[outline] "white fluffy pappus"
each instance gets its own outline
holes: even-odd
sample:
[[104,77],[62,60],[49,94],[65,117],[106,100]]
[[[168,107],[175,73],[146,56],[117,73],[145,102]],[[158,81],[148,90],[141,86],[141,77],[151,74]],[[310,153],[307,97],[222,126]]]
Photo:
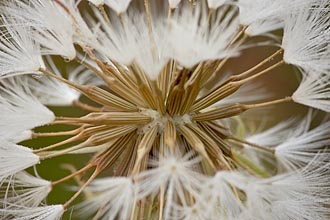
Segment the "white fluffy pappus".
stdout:
[[89,2],[97,6],[100,6],[104,4],[104,0],[88,0]]
[[[171,57],[179,62],[183,67],[190,68],[199,63],[206,60],[213,60],[226,58],[235,56],[239,54],[239,48],[235,45],[229,45],[239,31],[239,23],[236,14],[237,10],[226,11],[226,8],[222,8],[218,9],[218,13],[209,20],[208,15],[205,11],[207,7],[202,3],[198,3],[193,13],[188,7],[184,8],[180,12],[174,13],[172,18],[170,20],[168,37],[170,49]],[[210,29],[210,23],[212,24]]]
[[[274,147],[281,144],[285,140],[291,137],[293,133],[292,128],[297,126],[298,122],[302,119],[298,118],[292,118],[279,123],[269,128],[259,131],[254,132],[246,135],[245,140],[246,141],[251,144],[255,144],[260,146],[267,147],[271,150],[274,150]],[[274,166],[276,166],[276,161],[275,161],[271,152],[265,151],[254,147],[247,144],[243,144],[244,148],[243,149],[245,155],[247,155],[250,160],[259,165],[263,167],[265,162]]]
[[329,2],[326,0],[320,0],[318,4],[306,4],[302,7],[293,8],[291,12],[286,16],[282,43],[282,47],[284,50],[284,60],[288,63],[293,64],[307,70],[313,70],[322,73],[327,73],[330,69],[330,65],[329,61],[330,57],[330,46],[328,42],[330,41],[330,33],[329,26],[330,16],[329,9],[327,6]]
[[330,113],[329,96],[330,98],[330,78],[329,74],[317,73],[319,72],[311,70],[309,71],[302,71],[302,79],[297,90],[293,93],[292,98],[295,102],[308,106],[322,110]]
[[166,189],[165,198],[166,202],[164,210],[164,219],[169,219],[172,214],[172,211],[175,204],[179,203],[183,205],[187,205],[185,194],[185,192],[189,192],[192,195],[197,196],[201,189],[205,176],[196,170],[196,165],[200,163],[201,159],[200,157],[196,157],[194,152],[192,151],[182,156],[178,149],[175,153],[166,152],[164,156],[162,156],[157,160],[149,160],[150,166],[155,167],[139,174],[137,178],[137,198],[142,199],[149,195],[154,194]]
[[[294,171],[281,175],[270,178],[260,185],[254,185],[254,192],[250,191],[250,195],[255,193],[259,194],[259,198],[265,200],[263,201],[259,200],[261,202],[265,205],[264,216],[272,216],[272,219],[280,220],[285,219],[305,219],[309,220],[313,219],[322,220],[327,218],[328,210],[325,206],[328,202],[329,194],[329,165],[318,164],[321,158],[316,157],[314,162],[299,170]],[[258,200],[252,200],[249,203],[257,203]],[[260,207],[261,204],[255,204],[255,208]],[[271,201],[273,203],[267,203],[267,201]]]
[[[112,25],[108,24],[100,13],[95,13],[98,19],[101,23],[101,30],[97,32],[98,39],[98,43],[93,46],[97,51],[104,55],[109,59],[125,65],[137,64],[135,66],[143,71],[152,79],[156,79],[168,60],[173,59],[177,60],[179,64],[189,69],[201,61],[220,59],[235,56],[239,54],[239,47],[233,45],[229,45],[239,31],[239,25],[235,10],[228,12],[223,8],[209,21],[207,16],[205,3],[198,3],[194,12],[190,11],[189,7],[185,7],[179,12],[174,11],[173,15],[168,19],[164,11],[160,11],[158,16],[153,16],[151,27],[141,14],[129,10],[118,19],[114,17],[111,21]],[[213,24],[209,30],[209,22]],[[153,30],[150,34],[150,28]]]
[[[305,117],[296,128],[292,130],[291,135],[275,148],[275,155],[279,161],[280,165],[284,166],[288,170],[294,170],[300,167],[305,166],[311,162],[316,155],[322,154],[323,148],[328,146],[330,138],[330,124],[329,120],[314,128],[311,128],[311,114]],[[329,161],[327,160],[322,163],[328,163]],[[324,154],[328,155],[325,150]]]
[[6,178],[9,176],[13,175],[27,168],[35,165],[39,163],[40,159],[39,160],[39,156],[35,155],[30,148],[29,148],[14,144],[2,139],[0,139],[0,182],[1,182]]
[[279,29],[284,27],[284,17],[291,13],[293,8],[301,8],[308,4],[317,0],[293,0],[289,1],[283,0],[239,0],[235,3],[239,8],[239,17],[241,25],[247,26],[246,33],[252,36],[263,34],[274,30]]
[[0,203],[4,204],[8,207],[8,204],[13,204],[21,206],[31,207],[35,207],[39,206],[41,202],[45,199],[51,190],[52,189],[51,182],[42,179],[34,176],[26,172],[21,172],[9,177],[2,181],[1,190],[5,190],[5,196],[0,201]]
[[[45,76],[38,77],[28,77],[28,85],[31,89],[33,95],[38,98],[41,103],[45,105],[58,106],[68,106],[73,104],[73,102],[79,99],[81,94],[80,92],[61,82],[51,77]],[[78,85],[100,85],[101,81],[93,72],[87,69],[82,66],[78,66],[72,69],[68,69],[68,80]],[[63,77],[61,73],[52,60],[49,58],[47,63],[49,66],[51,71],[58,76]]]
[[116,10],[117,14],[120,14],[126,11],[129,6],[129,5],[131,1],[132,0],[104,0],[104,3],[114,10],[115,12]]
[[277,29],[282,28],[284,24],[281,17],[288,9],[287,7],[288,1],[278,0],[240,0],[236,3],[239,8],[240,13],[239,14],[240,23],[247,27],[246,33],[252,36],[262,34]]
[[183,206],[175,204],[173,204],[173,210],[170,217],[169,216],[168,220],[207,220],[212,219],[207,215],[209,214],[206,210],[205,204],[201,204],[197,202],[190,206]]
[[181,0],[168,0],[169,4],[169,7],[172,9],[174,9],[180,4]]
[[3,215],[4,219],[26,220],[60,220],[64,212],[64,207],[61,205],[49,205],[51,206],[30,207],[18,206],[12,207],[7,209],[7,208],[0,209],[0,216],[2,217]]
[[13,19],[8,20],[7,18],[2,17],[3,22],[6,27],[6,31],[1,32],[0,39],[0,77],[4,77],[9,76],[25,74],[38,73],[39,68],[45,66],[41,57],[40,45],[36,42],[31,33],[32,29],[28,27],[23,27],[15,23],[19,22]]
[[93,219],[108,220],[126,220],[130,218],[133,206],[135,199],[135,191],[132,179],[128,177],[111,177],[109,178],[97,179],[91,183],[91,185],[86,189],[92,196],[88,199],[84,201],[77,206],[79,216],[84,219],[89,219],[92,215],[96,213]]
[[17,139],[16,135],[22,138],[18,138],[23,140],[25,136],[29,134],[29,130],[33,129],[33,128],[47,124],[54,121],[55,117],[52,111],[51,111],[40,103],[37,98],[33,96],[29,88],[27,83],[26,78],[13,77],[2,80],[0,83],[0,105],[1,109],[0,122],[0,137],[8,139],[12,138]]
[[3,8],[5,14],[9,14],[26,27],[33,27],[34,32],[27,35],[34,39],[38,43],[42,46],[41,49],[43,55],[60,55],[70,60],[75,59],[76,53],[73,43],[74,29],[72,18],[65,12],[65,9],[55,1],[43,1],[41,0],[29,1],[23,0],[25,1],[9,1]]
[[289,138],[293,132],[292,129],[293,126],[296,126],[300,119],[301,118],[293,118],[286,120],[275,125],[269,128],[259,132],[256,132],[253,134],[248,135],[245,139],[246,141],[260,145],[265,146],[273,147],[281,143],[285,140]]
[[226,4],[232,3],[232,0],[207,0],[208,6],[208,7],[212,9],[216,9]]
[[16,133],[5,131],[2,132],[2,138],[3,138],[10,142],[14,143],[18,143],[31,138],[33,134],[32,130],[26,130],[24,131],[19,131]]
[[[225,180],[232,186],[244,192],[246,199],[243,210],[238,217],[233,219],[255,219],[260,220],[269,219],[269,218],[278,220],[289,219],[304,219],[309,220],[316,219],[321,220],[326,219],[328,212],[325,205],[328,201],[329,195],[329,167],[314,162],[301,169],[264,179],[260,179],[255,177],[235,172],[231,172],[225,175]],[[316,157],[315,160],[318,161],[322,158]]]
[[204,210],[205,214],[204,215],[209,217],[208,219],[226,219],[231,220],[238,219],[241,213],[244,209],[244,203],[238,199],[237,191],[234,191],[231,184],[227,179],[231,174],[227,171],[218,172],[204,184],[201,196],[199,198],[198,202],[204,204]]
[[118,14],[120,14],[126,11],[130,4],[131,0],[87,0],[96,6],[99,7],[105,4],[106,5],[110,7],[112,9]]
[[162,17],[155,19],[153,27],[154,33],[150,34],[148,25],[146,19],[140,14],[136,12],[129,12],[121,16],[125,23],[123,26],[122,21],[117,18],[113,18],[111,27],[100,14],[96,12],[98,18],[102,25],[102,29],[97,33],[98,39],[98,45],[94,45],[96,50],[108,58],[124,65],[131,65],[134,61],[138,68],[142,69],[151,79],[156,79],[162,69],[169,59],[167,52],[168,47],[168,43],[166,40],[166,33],[167,29]]

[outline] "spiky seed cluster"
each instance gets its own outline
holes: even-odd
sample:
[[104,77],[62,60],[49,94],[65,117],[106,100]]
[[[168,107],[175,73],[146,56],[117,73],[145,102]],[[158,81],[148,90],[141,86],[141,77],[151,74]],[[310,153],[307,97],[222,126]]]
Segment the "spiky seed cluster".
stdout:
[[[330,142],[329,123],[327,117],[316,126],[312,126],[315,111],[310,110],[305,118],[289,119],[259,133],[253,133],[240,115],[244,112],[289,102],[294,102],[329,112],[329,61],[330,56],[329,3],[325,0],[283,1],[218,0],[198,1],[123,1],[113,0],[89,1],[92,15],[86,13],[72,0],[8,0],[1,4],[3,29],[0,39],[0,108],[2,112],[0,123],[0,218],[26,220],[59,220],[80,195],[84,200],[79,206],[78,218],[133,220],[142,219],[176,220],[181,219],[223,219],[227,220],[246,219],[326,219],[329,199],[329,155],[324,149]],[[256,46],[279,45],[274,42],[250,43],[251,36],[263,34],[274,40],[281,38],[268,32],[280,28],[284,30],[282,46],[271,55],[242,73],[225,75],[223,68],[227,61],[240,55],[243,50]],[[297,66],[303,76],[300,85],[291,96],[263,101],[270,97],[255,80],[285,64]],[[85,166],[60,179],[50,182],[27,173],[25,169],[56,157],[69,154],[78,158],[80,153],[92,155]],[[45,200],[52,188],[74,178],[78,181],[77,192],[62,205],[46,205]],[[75,106],[89,112],[80,117],[56,116],[44,106]],[[61,136],[67,139],[34,150],[18,144],[25,140]],[[38,133],[32,129],[47,124],[76,126],[71,130]],[[55,56],[61,56],[72,68],[62,75]]]

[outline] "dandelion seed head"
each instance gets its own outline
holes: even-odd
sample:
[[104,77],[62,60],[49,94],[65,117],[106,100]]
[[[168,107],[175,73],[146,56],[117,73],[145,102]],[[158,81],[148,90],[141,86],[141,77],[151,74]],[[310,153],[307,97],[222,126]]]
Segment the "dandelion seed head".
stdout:
[[[164,0],[160,1],[140,0],[68,0],[26,0],[22,1],[10,0],[0,4],[1,13],[0,44],[0,176],[0,216],[7,219],[28,220],[58,220],[69,211],[80,219],[121,220],[155,219],[164,220],[222,219],[227,220],[247,219],[306,220],[327,218],[327,205],[330,197],[329,186],[329,97],[329,3],[325,0],[284,1],[218,0]],[[295,105],[304,105],[308,112],[305,116],[296,112],[278,123],[273,111],[285,109]],[[67,169],[68,173],[59,178],[51,175],[48,161],[55,161],[55,166]],[[64,190],[62,204],[52,205],[53,189]],[[297,84],[295,91],[284,89],[294,78]],[[57,163],[56,157],[70,158],[65,165]],[[285,80],[275,81],[286,68],[288,72],[284,74]],[[260,58],[256,55],[261,49],[267,56]],[[271,75],[271,83],[264,81]],[[64,193],[69,188],[73,193]],[[65,188],[69,183],[75,186]]]

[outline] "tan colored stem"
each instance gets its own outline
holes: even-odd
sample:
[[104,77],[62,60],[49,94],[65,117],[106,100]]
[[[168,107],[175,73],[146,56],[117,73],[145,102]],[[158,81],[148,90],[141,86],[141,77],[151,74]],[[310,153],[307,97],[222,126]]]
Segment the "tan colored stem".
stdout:
[[272,105],[284,103],[293,101],[291,97],[286,97],[286,98],[275,100],[267,102],[260,103],[256,104],[251,104],[245,105],[244,104],[245,108],[250,109],[258,108],[262,107],[266,107]]
[[76,101],[73,101],[73,105],[74,105],[82,109],[93,112],[102,112],[103,110],[103,108],[102,107],[98,107],[92,106],[88,104],[82,102],[78,100],[74,100]]
[[[282,60],[277,63],[267,68],[262,71],[255,74],[247,78],[237,81],[237,83],[244,84],[247,82],[248,82],[261,76],[266,73],[267,73],[272,70],[276,68],[285,63],[283,60]],[[236,78],[235,75],[234,77]]]
[[68,131],[58,132],[36,133],[32,133],[32,138],[45,137],[50,137],[65,136],[74,135],[80,133],[82,130],[82,128],[77,128],[79,129],[76,129]]
[[247,145],[257,149],[260,150],[272,153],[273,155],[275,152],[275,150],[271,148],[259,145],[248,141],[237,138],[237,137],[232,136],[230,137],[229,138],[229,139],[234,141],[238,143]]
[[63,178],[56,181],[54,181],[50,184],[53,186],[57,185],[66,181],[78,175],[87,171],[94,166],[96,166],[92,164],[88,164],[88,165],[73,173]]
[[69,143],[73,143],[72,142],[80,140],[82,138],[79,134],[75,136],[74,136],[63,141],[59,142],[56,143],[43,148],[37,149],[32,151],[35,153],[38,153],[51,150],[60,146],[62,146]]
[[254,71],[256,70],[270,61],[275,58],[275,57],[283,52],[283,49],[280,49],[278,50],[273,54],[262,61],[258,64],[246,71],[240,74],[233,76],[237,79],[242,79],[250,74]]
[[99,170],[97,168],[92,175],[90,177],[85,183],[79,190],[79,191],[74,194],[63,206],[65,210],[67,210],[69,206],[83,191],[97,176],[99,174]]

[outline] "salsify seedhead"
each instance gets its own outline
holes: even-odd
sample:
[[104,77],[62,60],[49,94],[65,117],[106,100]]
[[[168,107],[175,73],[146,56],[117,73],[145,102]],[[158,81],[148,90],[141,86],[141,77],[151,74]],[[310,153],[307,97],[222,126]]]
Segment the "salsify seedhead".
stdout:
[[[330,181],[330,156],[327,149],[330,142],[330,38],[330,5],[328,0],[106,0],[5,0],[1,2],[0,73],[0,218],[22,220],[58,220],[67,215],[79,219],[130,220],[154,219],[161,220],[271,220],[329,219]],[[281,72],[279,66],[289,66],[286,80],[296,79],[299,84],[294,92],[279,98],[267,91],[267,87],[258,79]],[[45,180],[36,172],[40,165],[49,166],[48,162],[65,155],[72,156],[72,161],[85,160],[85,166],[73,168],[75,162],[70,165],[71,174],[58,179],[48,175]],[[307,115],[290,117],[272,126],[267,121],[272,120],[270,108],[290,107],[293,102],[306,107]],[[230,69],[229,63],[242,66],[247,56],[245,51],[259,50],[266,47],[270,54],[260,60],[252,60],[256,64],[240,72]],[[56,186],[66,186],[68,180],[76,180],[76,186],[60,188],[69,192],[65,202],[47,202],[48,197]],[[53,106],[74,107],[84,114],[71,118],[54,110]],[[57,142],[44,146],[44,138],[51,138]],[[257,111],[259,123],[248,118]],[[323,116],[315,119],[316,114]],[[268,107],[267,114],[262,113]]]

